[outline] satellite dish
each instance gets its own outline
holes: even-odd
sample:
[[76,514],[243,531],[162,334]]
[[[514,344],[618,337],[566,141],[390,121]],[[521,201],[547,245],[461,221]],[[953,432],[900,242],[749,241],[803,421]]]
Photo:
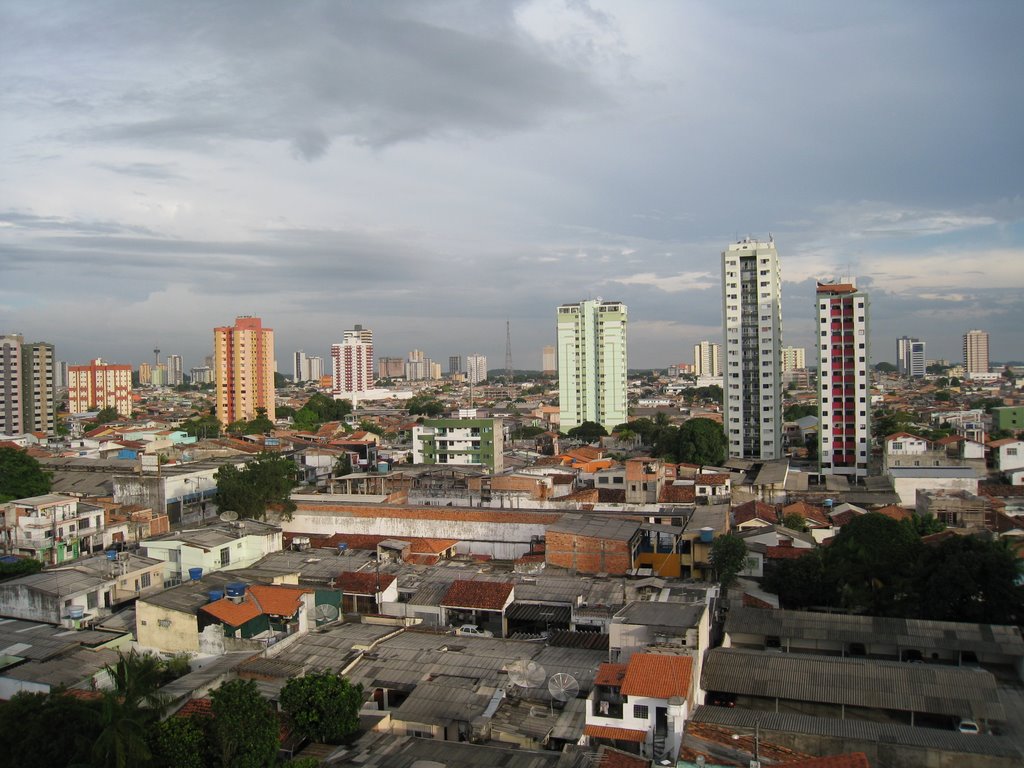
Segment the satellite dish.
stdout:
[[315,607],[314,613],[317,621],[328,622],[336,620],[339,615],[339,608],[333,605],[324,603],[326,604],[320,604]]
[[523,688],[534,688],[540,686],[545,680],[546,672],[540,664],[530,659],[519,659],[507,665],[506,670],[510,682],[514,685]]
[[227,510],[219,514],[219,519],[223,522],[232,522],[238,520],[238,513],[231,510]]
[[565,702],[576,697],[579,692],[579,685],[575,678],[569,674],[560,672],[551,676],[548,681],[548,691],[554,699],[561,702]]

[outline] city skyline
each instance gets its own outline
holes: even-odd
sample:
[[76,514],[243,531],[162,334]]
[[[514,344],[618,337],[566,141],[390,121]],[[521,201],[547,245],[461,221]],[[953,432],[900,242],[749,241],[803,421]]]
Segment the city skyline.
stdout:
[[[7,194],[0,210],[0,331],[53,342],[60,359],[83,364],[95,356],[136,366],[157,341],[193,365],[210,353],[208,329],[233,316],[257,313],[278,330],[279,368],[293,349],[325,355],[339,333],[358,321],[373,326],[383,356],[419,347],[438,360],[474,351],[504,360],[505,320],[511,320],[514,367],[538,369],[541,347],[554,343],[550,308],[585,295],[621,301],[631,307],[631,368],[660,367],[689,359],[693,345],[722,328],[716,256],[727,241],[773,234],[782,260],[784,345],[812,347],[816,281],[854,273],[872,297],[873,348],[890,363],[892,340],[906,334],[927,341],[930,356],[957,360],[964,331],[986,328],[993,359],[1014,359],[1023,350],[1024,216],[1016,75],[1024,66],[1014,35],[1024,18],[1020,3],[906,3],[895,6],[525,2],[493,4],[200,4],[183,15],[171,6],[107,3],[2,4],[5,141],[0,160]],[[758,56],[730,56],[738,40],[758,46]]]

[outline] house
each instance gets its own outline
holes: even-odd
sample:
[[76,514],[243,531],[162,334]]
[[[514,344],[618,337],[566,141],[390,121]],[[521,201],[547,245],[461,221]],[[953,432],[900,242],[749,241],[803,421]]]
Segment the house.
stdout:
[[733,527],[742,530],[773,525],[779,522],[778,512],[775,506],[755,500],[751,500],[738,505],[731,510],[731,514]]
[[1024,441],[1014,438],[1006,438],[989,442],[987,446],[991,457],[991,466],[999,472],[1008,474],[1024,468]]
[[650,653],[637,653],[632,656],[627,664],[600,664],[587,704],[584,734],[590,745],[606,745],[653,759],[676,755],[681,744],[685,722],[693,702],[693,660],[685,655]]
[[200,574],[223,570],[234,570],[247,567],[272,552],[280,551],[284,545],[280,526],[250,519],[208,526],[203,528],[177,531],[143,540],[142,544],[147,556],[166,561],[168,565],[168,583],[179,583],[197,568]]
[[79,558],[82,554],[91,552],[93,547],[101,547],[104,516],[102,509],[71,496],[51,493],[39,496],[14,500],[0,507],[0,522],[6,551],[18,553],[51,564],[58,564]]
[[197,626],[200,634],[207,634],[207,628],[216,626],[225,638],[257,641],[269,646],[286,635],[309,632],[314,603],[314,590],[302,587],[279,585],[245,585],[241,583],[226,583],[225,596],[212,600],[216,593],[211,594],[211,601],[199,609]]
[[440,603],[442,625],[455,626],[466,624],[474,624],[483,630],[492,632],[496,637],[505,637],[507,633],[507,624],[505,614],[514,599],[514,584],[510,582],[500,582],[456,580],[448,589]]
[[347,613],[372,614],[381,613],[384,603],[397,603],[399,595],[396,576],[388,573],[341,571],[334,581],[334,587],[341,592],[341,611]]

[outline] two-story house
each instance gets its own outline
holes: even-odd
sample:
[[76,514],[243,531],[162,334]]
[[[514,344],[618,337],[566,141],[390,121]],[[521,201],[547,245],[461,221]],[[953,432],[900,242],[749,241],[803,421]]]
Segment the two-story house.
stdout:
[[102,508],[83,502],[75,497],[58,494],[46,494],[39,496],[14,500],[0,508],[4,544],[7,550],[34,558],[48,564],[57,564],[76,559],[102,543],[104,513]]

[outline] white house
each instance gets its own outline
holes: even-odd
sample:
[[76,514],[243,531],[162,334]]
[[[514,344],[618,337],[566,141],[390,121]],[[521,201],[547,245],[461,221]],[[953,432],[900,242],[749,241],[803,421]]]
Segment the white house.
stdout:
[[282,531],[279,526],[259,521],[247,519],[234,522],[208,526],[200,529],[177,531],[144,540],[142,544],[147,556],[168,562],[167,574],[168,582],[173,584],[189,578],[193,569],[200,569],[203,574],[222,570],[226,571],[249,567],[270,553],[281,551],[283,547]]
[[999,472],[1011,473],[1019,469],[1024,469],[1024,441],[1013,438],[1007,438],[990,442],[986,445],[991,450],[992,463]]
[[687,655],[652,653],[637,653],[632,656],[627,664],[600,664],[587,704],[584,737],[590,745],[605,744],[652,759],[676,755],[679,749],[686,720],[693,702],[693,659]]
[[14,500],[0,507],[0,524],[6,550],[32,557],[48,564],[57,564],[76,559],[101,544],[104,521],[103,509],[80,501],[77,497],[51,493],[39,496]]

